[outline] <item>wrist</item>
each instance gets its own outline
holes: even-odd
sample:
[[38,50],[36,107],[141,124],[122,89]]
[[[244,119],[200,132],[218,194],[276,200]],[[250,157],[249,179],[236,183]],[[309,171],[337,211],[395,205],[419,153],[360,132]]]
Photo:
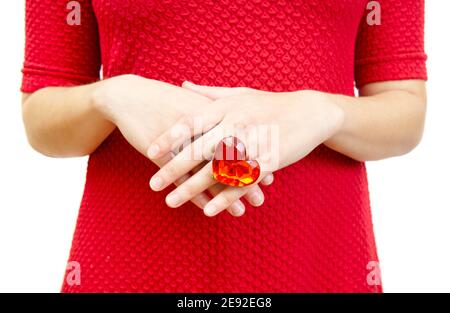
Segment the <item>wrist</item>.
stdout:
[[347,112],[345,108],[345,102],[343,98],[346,96],[335,94],[331,94],[326,94],[326,95],[331,106],[336,110],[340,112],[337,122],[337,126],[334,132],[324,143],[327,146],[334,149],[335,142],[340,137],[345,136],[348,129],[348,117]]
[[108,98],[108,94],[106,91],[106,86],[107,80],[102,80],[86,86],[87,102],[89,109],[89,111],[103,121],[111,129],[115,128],[115,123],[113,120],[110,108],[108,106],[109,101]]
[[304,112],[306,111],[308,116],[316,123],[322,126],[326,136],[327,140],[341,132],[344,126],[346,118],[345,110],[341,105],[341,101],[339,101],[339,95],[312,90],[301,90],[295,92],[294,101],[298,107],[299,104],[307,106]]
[[102,80],[86,86],[87,90],[88,104],[91,111],[109,121],[114,122],[112,117],[111,110],[109,106],[111,102],[110,99],[111,96],[107,90],[108,80]]
[[340,100],[340,95],[333,94],[329,93],[322,93],[325,98],[326,98],[325,102],[327,106],[329,115],[334,129],[333,135],[331,137],[338,135],[339,133],[343,131],[346,120],[346,112]]

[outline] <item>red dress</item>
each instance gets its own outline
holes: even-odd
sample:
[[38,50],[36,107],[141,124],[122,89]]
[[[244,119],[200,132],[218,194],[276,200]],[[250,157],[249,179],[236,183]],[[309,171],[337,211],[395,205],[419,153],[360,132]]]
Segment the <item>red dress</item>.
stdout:
[[[148,181],[157,168],[128,144],[119,132],[115,130],[89,158],[87,177],[69,260],[79,262],[81,269],[80,284],[64,284],[62,290],[68,292],[120,291],[125,292],[254,292],[302,291],[377,292],[382,289],[369,278],[372,267],[378,261],[371,217],[365,164],[351,159],[322,145],[302,160],[275,173],[275,183],[265,190],[267,202],[260,208],[249,208],[244,217],[235,218],[226,213],[209,219],[195,206],[187,204],[177,210],[166,207],[164,199],[167,192],[155,193],[149,189]],[[366,21],[366,0],[132,0],[81,0],[81,25],[67,25],[67,0],[28,0],[26,6],[27,19],[26,50],[22,91],[31,92],[47,86],[69,86],[89,83],[99,79],[99,68],[102,63],[104,78],[130,73],[179,85],[186,79],[199,84],[225,86],[243,86],[272,91],[289,91],[311,89],[348,95],[354,95],[354,82],[358,87],[377,80],[426,79],[425,56],[423,46],[423,0],[381,0],[381,26],[369,26]]]

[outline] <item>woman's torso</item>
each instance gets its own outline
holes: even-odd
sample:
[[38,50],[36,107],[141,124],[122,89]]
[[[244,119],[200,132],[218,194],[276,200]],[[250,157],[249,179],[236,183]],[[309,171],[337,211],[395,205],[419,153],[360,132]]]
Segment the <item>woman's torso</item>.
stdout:
[[[275,184],[265,189],[266,201],[262,207],[248,209],[244,217],[236,218],[224,213],[214,218],[205,217],[200,209],[191,204],[175,209],[168,208],[163,200],[167,192],[155,193],[148,188],[148,180],[157,168],[127,143],[117,130],[89,158],[87,179],[69,261],[77,261],[81,267],[81,285],[64,284],[63,291],[300,291],[380,291],[381,287],[367,283],[367,265],[377,259],[371,219],[367,181],[364,163],[355,161],[321,145],[304,159],[275,173]],[[308,1],[230,0],[191,1],[183,0],[92,0],[99,28],[104,78],[130,73],[179,85],[184,79],[205,85],[243,86],[272,91],[290,91],[306,89],[353,95],[354,85],[354,52],[358,27],[367,1],[359,0]]]

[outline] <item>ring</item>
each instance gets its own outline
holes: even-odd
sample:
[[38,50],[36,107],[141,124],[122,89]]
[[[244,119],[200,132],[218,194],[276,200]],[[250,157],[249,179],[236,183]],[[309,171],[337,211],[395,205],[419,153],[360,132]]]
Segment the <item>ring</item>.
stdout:
[[261,171],[258,161],[254,160],[247,160],[246,155],[246,149],[244,144],[239,138],[232,136],[224,138],[217,144],[212,162],[213,174],[213,178],[217,181],[225,185],[236,187],[244,187],[252,184],[257,181],[260,175]]

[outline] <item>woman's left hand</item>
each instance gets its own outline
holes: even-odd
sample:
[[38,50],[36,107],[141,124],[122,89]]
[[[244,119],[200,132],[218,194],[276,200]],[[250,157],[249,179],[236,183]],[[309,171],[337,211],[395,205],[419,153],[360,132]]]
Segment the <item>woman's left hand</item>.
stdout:
[[[235,136],[242,140],[247,148],[249,159],[257,160],[262,170],[257,183],[273,172],[300,160],[322,143],[337,133],[343,124],[344,118],[343,110],[334,102],[332,96],[321,92],[308,90],[291,92],[270,92],[241,87],[234,88],[201,86],[186,82],[182,86],[215,100],[211,106],[211,113],[206,110],[205,115],[212,114],[216,103],[229,109],[219,124],[205,127],[195,127],[195,117],[184,117],[176,127],[182,124],[190,131],[180,132],[174,137],[173,128],[165,132],[149,146],[159,153],[149,156],[155,158],[167,153],[194,136],[203,135],[185,148],[157,172],[152,178],[164,182],[161,190],[212,157],[219,141],[228,136]],[[166,200],[169,205],[176,208],[218,182],[213,179],[211,161],[168,195]],[[246,187],[227,187],[210,201],[203,210],[206,215],[213,216],[224,210],[232,203],[243,196],[253,184]]]

